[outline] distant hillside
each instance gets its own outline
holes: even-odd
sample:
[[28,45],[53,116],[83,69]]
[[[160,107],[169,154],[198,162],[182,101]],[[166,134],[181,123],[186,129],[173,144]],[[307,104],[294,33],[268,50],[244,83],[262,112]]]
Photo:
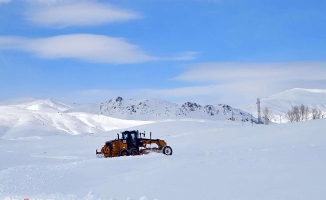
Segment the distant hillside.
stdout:
[[226,105],[221,104],[216,106],[210,105],[203,106],[196,103],[187,102],[181,105],[162,100],[154,99],[124,99],[121,97],[117,97],[106,102],[89,104],[73,104],[65,103],[52,99],[37,99],[33,98],[15,99],[0,101],[0,137],[8,134],[22,136],[26,131],[31,132],[35,135],[41,135],[45,132],[48,134],[68,133],[74,135],[82,133],[95,133],[140,125],[162,120],[198,119],[201,120],[231,120],[233,115],[234,120],[247,122],[252,120],[250,114]]
[[[287,90],[283,92],[273,95],[269,97],[263,98],[260,99],[261,103],[261,108],[267,107],[272,110],[274,116],[273,117],[272,121],[279,123],[280,122],[287,122],[287,118],[286,120],[285,115],[293,106],[304,104],[303,105],[307,106],[311,109],[315,108],[320,109],[323,113],[324,117],[326,117],[326,90],[314,89],[310,89],[294,88],[296,89]],[[242,109],[250,113],[253,113],[254,116],[257,117],[257,105],[254,103],[243,107]]]
[[232,116],[236,120],[241,121],[239,120],[250,121],[251,119],[251,115],[245,112],[238,109],[233,108],[228,105],[220,104],[215,106],[211,105],[200,105],[196,103],[191,102],[187,102],[181,105],[162,100],[154,99],[123,99],[122,97],[118,97],[110,100],[108,102],[104,102],[99,105],[99,110],[100,114],[112,117],[123,119],[148,120],[180,119],[185,118],[205,119],[210,120],[231,120]]

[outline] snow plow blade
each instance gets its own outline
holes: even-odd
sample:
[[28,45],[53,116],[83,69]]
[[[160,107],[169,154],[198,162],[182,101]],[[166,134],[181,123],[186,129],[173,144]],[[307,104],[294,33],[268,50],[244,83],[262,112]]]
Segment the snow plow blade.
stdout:
[[100,158],[105,156],[104,155],[102,152],[98,152],[96,148],[96,156]]

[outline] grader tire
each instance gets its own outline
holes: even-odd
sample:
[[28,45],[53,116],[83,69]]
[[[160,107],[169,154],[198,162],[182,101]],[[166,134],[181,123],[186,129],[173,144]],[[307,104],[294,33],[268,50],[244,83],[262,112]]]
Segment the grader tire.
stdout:
[[162,152],[163,150],[163,154],[168,155],[172,155],[173,152],[171,147],[169,146],[165,146],[164,148],[163,146]]
[[118,153],[119,157],[122,156],[129,156],[129,152],[127,150],[123,149],[124,150],[120,150],[119,155]]
[[139,150],[135,148],[133,148],[129,150],[129,154],[132,156],[135,156],[140,154]]

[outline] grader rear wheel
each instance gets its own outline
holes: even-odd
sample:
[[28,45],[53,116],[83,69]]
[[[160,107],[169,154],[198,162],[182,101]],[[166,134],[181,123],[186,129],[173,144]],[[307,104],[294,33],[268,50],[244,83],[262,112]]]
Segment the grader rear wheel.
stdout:
[[138,149],[134,148],[133,148],[129,150],[129,154],[132,156],[135,156],[140,154]]
[[121,156],[129,156],[129,152],[126,150],[124,149],[120,151],[118,155]]

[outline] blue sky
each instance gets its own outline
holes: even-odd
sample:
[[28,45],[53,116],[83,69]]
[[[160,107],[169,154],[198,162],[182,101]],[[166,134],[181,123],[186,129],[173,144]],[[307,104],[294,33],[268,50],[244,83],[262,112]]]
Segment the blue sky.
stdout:
[[224,103],[236,106],[253,102],[259,97],[264,97],[289,89],[301,87],[305,88],[326,89],[326,2],[321,0],[302,1],[286,0],[263,1],[259,0],[116,0],[109,1],[81,0],[0,0],[0,99],[28,97],[45,98],[54,98],[68,102],[77,102],[81,103],[106,101],[117,96],[128,98],[158,98],[180,103],[187,101],[194,101],[205,104],[213,104]]

